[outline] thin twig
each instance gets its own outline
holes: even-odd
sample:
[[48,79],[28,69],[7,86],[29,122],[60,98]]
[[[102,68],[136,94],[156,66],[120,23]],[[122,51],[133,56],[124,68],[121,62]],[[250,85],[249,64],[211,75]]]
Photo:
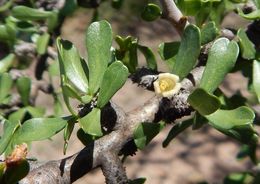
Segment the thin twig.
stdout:
[[162,18],[163,18],[169,21],[178,32],[181,36],[183,31],[183,30],[189,23],[186,16],[183,16],[183,15],[173,0],[160,0],[161,6],[162,4],[163,13]]

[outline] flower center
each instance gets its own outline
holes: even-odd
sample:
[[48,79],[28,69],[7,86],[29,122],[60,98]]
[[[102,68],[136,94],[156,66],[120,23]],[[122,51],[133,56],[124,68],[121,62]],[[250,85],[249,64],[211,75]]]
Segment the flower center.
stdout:
[[168,78],[164,78],[159,81],[159,86],[161,91],[169,91],[173,89],[175,87],[176,83],[172,80]]

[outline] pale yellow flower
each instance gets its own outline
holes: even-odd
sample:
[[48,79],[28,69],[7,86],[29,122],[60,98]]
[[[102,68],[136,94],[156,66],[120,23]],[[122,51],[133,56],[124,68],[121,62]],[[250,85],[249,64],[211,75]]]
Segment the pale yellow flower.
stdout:
[[181,88],[181,84],[177,82],[179,82],[179,77],[176,75],[169,73],[163,73],[158,75],[158,79],[153,83],[155,91],[155,93],[164,97],[170,97],[179,92],[180,88]]

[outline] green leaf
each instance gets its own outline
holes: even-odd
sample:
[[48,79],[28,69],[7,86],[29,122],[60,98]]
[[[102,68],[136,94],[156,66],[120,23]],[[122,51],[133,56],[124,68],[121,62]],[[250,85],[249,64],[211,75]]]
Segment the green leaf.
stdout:
[[215,96],[211,94],[210,94],[203,89],[199,88],[197,88],[189,95],[188,99],[188,103],[197,111],[202,115],[208,115],[213,113],[218,109],[219,109],[221,104],[218,98]]
[[[70,86],[69,86],[67,81],[66,80],[64,75],[61,75],[61,81],[62,93],[65,104],[69,111],[72,115],[77,116],[77,112],[73,110],[73,109],[70,103],[70,96],[74,97],[74,94],[77,99],[78,94],[76,94],[76,93],[73,89],[72,91]],[[65,85],[65,89],[64,87]]]
[[180,42],[166,42],[161,44],[160,43],[158,51],[160,55],[160,56],[163,60],[167,60],[175,56],[178,52],[180,44]]
[[0,7],[0,11],[1,13],[9,9],[12,5],[14,0],[11,0],[3,2],[6,4],[2,4]]
[[12,78],[11,78],[10,74],[6,73],[2,73],[1,75],[0,73],[0,104],[3,103],[6,98],[11,94],[11,90],[13,82]]
[[162,14],[162,12],[159,6],[155,4],[151,3],[149,3],[149,4],[145,6],[144,10],[142,11],[141,16],[144,20],[149,21],[153,21],[160,17]]
[[27,111],[26,110],[25,108],[21,108],[11,114],[9,115],[8,120],[12,122],[23,122],[23,120]]
[[253,111],[247,107],[243,106],[232,110],[217,110],[216,112],[205,117],[210,121],[209,124],[221,132],[236,139],[245,144],[256,144],[258,138],[257,134],[252,125],[255,115]]
[[56,134],[64,128],[69,119],[68,117],[66,118],[36,118],[30,119],[24,122],[22,126],[19,128],[15,134],[14,140],[16,144],[24,143],[25,142],[38,141],[46,139],[51,137]]
[[135,129],[134,134],[134,141],[138,149],[143,149],[164,127],[164,123],[142,123]]
[[41,107],[37,107],[27,106],[26,107],[18,109],[18,110],[9,115],[8,120],[9,118],[9,121],[13,122],[17,121],[19,122],[23,122],[25,117],[29,118],[25,115],[27,115],[28,112],[30,116],[31,117],[35,118],[42,117],[45,113],[45,109]]
[[203,26],[201,30],[201,45],[203,45],[212,41],[216,38],[218,34],[218,30],[214,22],[209,22]]
[[95,136],[102,136],[103,134],[101,128],[100,115],[101,117],[101,110],[97,108],[93,108],[92,111],[83,117],[79,119],[79,122],[81,127],[84,131],[86,133]]
[[12,10],[12,16],[18,19],[26,21],[31,20],[31,21],[44,20],[48,18],[52,15],[52,12],[48,11],[44,11],[39,9],[30,8],[25,6],[15,6]]
[[199,28],[194,25],[188,25],[185,29],[182,38],[179,50],[176,56],[176,60],[173,64],[173,68],[172,72],[180,77],[180,80],[187,76],[194,66],[198,58],[200,51],[200,32]]
[[247,36],[247,35],[244,29],[240,28],[242,29],[239,29],[237,35],[239,39],[239,44],[241,49],[242,55],[243,58],[246,59],[250,60],[251,59],[255,58],[256,51],[254,47],[254,45],[249,39]]
[[20,95],[22,103],[26,106],[29,104],[30,97],[31,83],[31,79],[27,77],[21,77],[17,79],[16,83],[17,89]]
[[34,33],[38,32],[39,27],[35,25],[30,22],[24,21],[17,21],[16,24],[16,29],[22,32],[25,32]]
[[45,33],[42,35],[37,39],[36,48],[38,54],[45,54],[47,50],[50,37],[51,36],[47,33]]
[[260,103],[260,62],[255,60],[254,59],[253,66],[253,87],[256,94],[258,98],[258,102]]
[[145,46],[138,45],[138,49],[142,52],[145,57],[147,64],[148,68],[152,69],[153,70],[157,70],[156,58],[155,57],[151,49]]
[[186,129],[193,124],[193,121],[191,120],[186,120],[188,121],[181,122],[173,126],[172,128],[168,134],[166,138],[163,142],[163,147],[167,147],[172,140],[180,133],[184,131]]
[[30,165],[26,159],[22,160],[17,164],[13,166],[7,167],[7,168],[4,174],[4,179],[5,183],[11,184],[15,184],[17,183],[29,173],[30,169]]
[[123,38],[119,36],[118,35],[115,39],[120,48],[115,50],[116,61],[117,60],[118,60],[122,61],[125,66],[127,66],[128,69],[130,73],[134,73],[138,64],[137,49],[138,43],[137,45],[138,40],[130,36],[128,36],[125,38]]
[[45,113],[45,108],[41,107],[37,106],[39,107],[28,106],[24,108],[26,109],[25,110],[34,118],[36,118],[43,117]]
[[63,112],[63,107],[60,99],[58,95],[56,96],[54,96],[54,110],[53,108],[55,116],[60,116],[64,111]]
[[57,10],[55,10],[51,12],[51,14],[47,20],[48,31],[51,32],[52,32],[57,25],[58,25],[59,21],[59,14]]
[[68,81],[72,83],[76,88],[85,93],[87,93],[88,89],[88,82],[86,74],[84,71],[84,64],[81,59],[77,50],[72,43],[66,40],[63,40],[59,38],[57,40],[57,45],[59,58],[60,70],[61,75],[65,75],[68,80]]
[[204,125],[208,123],[208,121],[205,117],[201,115],[197,112],[196,112],[194,116],[193,121],[192,130],[196,130],[199,129]]
[[14,28],[8,25],[0,25],[0,40],[4,42],[12,41],[11,42],[13,43],[16,38],[16,33],[14,29]]
[[8,71],[11,66],[12,68],[13,61],[14,63],[15,55],[11,53],[9,54],[4,58],[1,60],[0,61],[0,73],[3,73]]
[[63,154],[66,155],[67,145],[68,147],[68,142],[71,136],[74,129],[75,123],[76,121],[73,119],[71,119],[71,121],[70,119],[64,129],[64,141]]
[[59,62],[56,60],[48,66],[48,74],[49,72],[50,76],[54,77],[52,76],[59,76],[60,75],[59,66]]
[[254,177],[249,174],[244,172],[240,172],[242,173],[232,173],[225,177],[223,183],[226,184],[241,184],[252,183],[253,178]]
[[136,178],[138,179],[130,180],[129,184],[144,184],[146,180],[146,178]]
[[111,57],[111,51],[110,51],[112,43],[112,30],[110,24],[106,21],[101,21],[99,22],[95,22],[91,24],[87,30],[86,37],[86,46],[88,54],[89,76],[89,93],[90,95],[94,95],[97,91],[100,86],[101,82],[109,61],[110,61]]
[[137,39],[135,39],[131,41],[128,46],[128,50],[126,52],[125,56],[122,61],[128,68],[128,69],[130,73],[134,73],[136,70],[136,68],[138,64],[137,47],[138,43],[137,45]]
[[260,9],[259,9],[247,14],[246,13],[245,15],[241,9],[236,9],[238,10],[238,14],[242,17],[249,20],[256,20],[260,19]]
[[4,132],[2,136],[1,135],[0,144],[0,155],[4,152],[11,140],[14,133],[19,126],[19,122],[17,121],[12,122],[7,120],[5,120],[4,123]]
[[60,14],[64,16],[67,16],[73,13],[74,11],[75,9],[76,11],[77,5],[77,1],[75,0],[66,0],[65,3],[65,4],[61,10],[60,9]]
[[253,0],[254,3],[259,10],[260,8],[260,0]]
[[176,60],[176,55],[178,52],[180,44],[180,42],[166,42],[164,43],[163,43],[159,45],[159,49],[158,51],[160,55],[160,57],[164,60],[165,60],[166,63],[170,70],[171,72],[173,69],[173,67]]
[[217,88],[224,78],[225,76],[234,66],[238,56],[239,50],[237,43],[233,41],[230,42],[227,38],[218,38],[213,44],[209,52],[207,63],[200,83],[200,87],[204,89],[208,92],[211,93]]
[[81,101],[81,98],[76,90],[74,90],[72,86],[65,82],[64,82],[62,86],[62,90],[64,95],[67,95],[65,96],[75,98]]
[[126,81],[128,76],[128,71],[127,67],[122,64],[123,63],[119,61],[115,61],[117,62],[112,63],[107,69],[105,73],[100,87],[99,96],[97,102],[97,107],[101,108],[105,106],[111,98],[123,85]]
[[199,11],[201,7],[201,2],[203,1],[199,0],[179,0],[177,1],[176,2],[178,7],[180,8],[184,15],[195,15],[198,11],[199,13]]

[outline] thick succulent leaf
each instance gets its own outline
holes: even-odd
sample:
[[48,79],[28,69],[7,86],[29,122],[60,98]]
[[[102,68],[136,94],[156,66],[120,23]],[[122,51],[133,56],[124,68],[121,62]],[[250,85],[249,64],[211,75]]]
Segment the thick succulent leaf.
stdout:
[[112,30],[110,24],[106,21],[101,21],[99,22],[95,22],[91,24],[87,30],[86,37],[86,46],[88,54],[89,77],[89,94],[94,95],[97,91],[99,88],[104,74],[108,64],[111,58],[112,33]]
[[138,45],[138,49],[142,52],[146,60],[148,68],[155,70],[157,70],[157,66],[156,59],[152,51],[149,47]]
[[68,83],[64,75],[61,75],[61,81],[62,93],[65,104],[69,111],[72,115],[77,116],[77,112],[73,109],[70,103],[70,97],[78,98],[78,94],[74,91],[76,90],[72,90],[70,85]]
[[199,13],[199,11],[201,7],[201,1],[197,0],[180,0],[176,1],[176,3],[177,5],[183,13],[185,15],[192,15],[192,16],[196,14],[198,11]]
[[29,106],[25,107],[26,111],[34,118],[36,118],[43,117],[45,113],[45,108],[41,107],[38,107]]
[[254,112],[250,109],[247,107],[243,106],[232,110],[218,110],[214,113],[207,116],[204,116],[209,120],[209,124],[221,132],[238,140],[246,144],[256,144],[258,137],[256,132],[254,129],[252,124],[255,116]]
[[218,34],[218,30],[214,22],[210,22],[208,23],[202,27],[201,32],[201,45],[203,45],[212,41],[216,38]]
[[4,123],[4,132],[0,139],[0,155],[4,152],[11,140],[14,133],[19,126],[19,122],[17,121],[12,122],[7,120],[5,120]]
[[255,184],[257,183],[253,183],[253,176],[250,174],[246,172],[233,172],[235,173],[230,173],[229,175],[224,178],[223,183],[226,184],[241,184],[250,183]]
[[66,0],[64,5],[62,9],[60,10],[60,14],[64,16],[67,16],[74,12],[75,9],[76,11],[77,5],[77,1],[75,0]]
[[240,9],[238,9],[238,14],[242,17],[249,20],[256,20],[260,19],[260,9],[259,9],[247,14],[243,13],[244,12]]
[[144,20],[149,21],[153,21],[160,17],[162,13],[162,12],[159,6],[155,4],[151,3],[150,3],[146,5],[142,13],[141,12],[141,16]]
[[12,122],[22,122],[25,116],[26,112],[27,112],[25,108],[21,108],[19,109],[8,116],[8,120]]
[[200,83],[200,87],[206,90],[207,92],[212,93],[219,85],[223,80],[225,76],[234,66],[238,56],[239,50],[237,43],[233,41],[230,42],[227,38],[220,38],[214,42],[209,52],[209,54],[206,66]]
[[187,76],[194,66],[196,62],[200,52],[200,32],[199,28],[194,25],[188,25],[185,29],[182,38],[179,50],[176,56],[176,60],[173,64],[173,68],[172,73],[176,74],[177,75],[182,79]]
[[12,16],[13,16],[18,19],[26,21],[30,20],[32,21],[43,20],[49,18],[52,14],[52,12],[48,11],[41,10],[27,7],[25,6],[15,6],[12,10]]
[[9,115],[8,120],[12,122],[18,121],[19,122],[23,122],[24,119],[26,115],[26,113],[29,113],[30,116],[34,118],[42,117],[45,113],[45,109],[41,107],[37,107],[27,106],[23,108],[21,108],[18,110]]
[[4,73],[4,72],[8,71],[8,70],[12,65],[14,61],[15,57],[15,55],[11,53],[12,54],[7,55],[6,57],[1,60],[0,61],[0,73]]
[[208,92],[201,88],[197,88],[189,95],[188,99],[188,103],[197,111],[202,115],[208,115],[213,113],[218,109],[219,109],[221,104],[219,99],[215,96],[211,94],[208,93]]
[[0,25],[0,40],[5,42],[8,41],[14,42],[14,41],[16,37],[16,33],[13,27],[12,27],[8,25]]
[[259,10],[260,8],[260,0],[253,0],[254,3]]
[[134,134],[134,141],[137,147],[137,148],[142,149],[164,128],[165,124],[161,122],[159,123],[142,123],[135,129]]
[[68,146],[68,142],[71,136],[74,129],[75,123],[76,121],[73,119],[72,119],[69,121],[68,122],[64,129],[64,141],[63,154],[66,155],[67,148]]
[[193,121],[192,130],[196,130],[201,128],[202,126],[208,123],[208,120],[203,116],[197,112],[196,112],[194,116]]
[[72,43],[66,40],[63,40],[59,38],[57,40],[57,45],[59,58],[60,70],[61,75],[65,75],[68,80],[68,82],[71,82],[76,88],[85,93],[87,93],[88,89],[88,82],[86,74],[83,68],[84,66],[77,50]]
[[130,40],[132,41],[128,44],[128,49],[125,54],[125,56],[122,60],[122,61],[128,68],[129,72],[134,73],[136,70],[136,68],[138,64],[137,47],[137,40],[132,40],[134,41]]
[[79,119],[79,122],[81,127],[84,131],[86,133],[95,136],[102,136],[103,134],[101,128],[100,115],[101,117],[101,110],[97,108],[93,108],[92,111],[83,117]]
[[258,102],[260,103],[260,62],[255,60],[253,63],[253,87],[256,94],[258,98]]
[[166,138],[163,142],[163,147],[167,147],[172,140],[178,135],[194,123],[193,122],[192,120],[186,120],[188,121],[181,122],[173,126],[169,133],[168,134]]
[[45,33],[42,35],[37,39],[36,48],[38,54],[45,54],[47,50],[48,44],[49,43],[50,35],[47,33]]
[[36,118],[30,119],[24,122],[20,128],[19,128],[15,134],[14,139],[15,144],[18,144],[26,142],[38,141],[50,138],[51,137],[56,134],[64,128],[69,119],[68,117],[66,118]]
[[35,25],[30,22],[26,21],[18,21],[16,24],[16,29],[22,32],[34,33],[38,32],[39,27]]
[[104,75],[101,85],[97,102],[97,107],[101,108],[106,105],[111,98],[123,85],[126,81],[128,76],[128,71],[127,67],[123,65],[120,61],[115,61],[117,62],[112,63],[107,69]]
[[78,91],[74,90],[72,86],[67,83],[64,83],[62,86],[62,88],[63,94],[67,96],[68,97],[75,98],[81,101],[81,97],[80,96],[77,92]]
[[30,97],[31,85],[31,79],[27,77],[21,77],[17,79],[16,83],[17,89],[20,95],[22,103],[26,106],[29,104]]
[[4,4],[3,3],[0,7],[0,12],[3,12],[7,10],[12,6],[13,2],[13,0],[9,0],[11,1],[5,1]]
[[10,74],[6,73],[2,73],[1,75],[0,73],[0,104],[3,103],[6,98],[11,94],[11,90],[13,82],[12,78],[11,78]]
[[241,28],[240,30],[239,28],[237,35],[239,39],[239,45],[241,49],[242,55],[243,58],[247,59],[251,59],[255,58],[256,51],[254,47],[254,45],[249,39],[247,36],[246,31]]
[[161,44],[160,43],[158,51],[160,55],[160,56],[163,60],[167,60],[175,56],[178,52],[180,46],[180,42],[166,42]]

